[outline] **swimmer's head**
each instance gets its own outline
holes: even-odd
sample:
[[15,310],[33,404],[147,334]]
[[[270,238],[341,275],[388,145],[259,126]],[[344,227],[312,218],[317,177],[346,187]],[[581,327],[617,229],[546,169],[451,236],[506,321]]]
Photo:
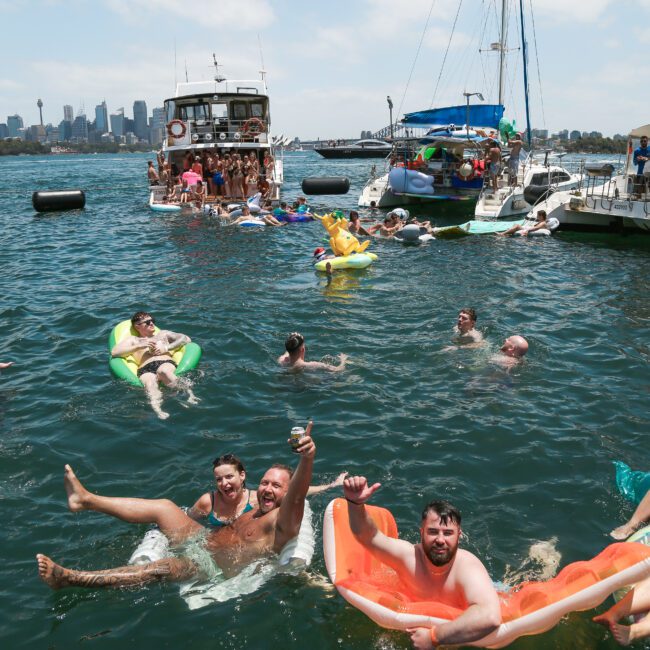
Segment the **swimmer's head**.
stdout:
[[472,308],[464,308],[460,310],[457,321],[457,327],[460,332],[467,332],[474,328],[477,318],[476,311]]
[[142,336],[148,336],[155,328],[155,322],[153,317],[149,312],[139,311],[134,314],[131,318],[131,323],[135,330]]
[[544,210],[538,210],[538,212],[536,214],[536,220],[538,221],[542,221],[546,219],[547,215],[546,211]]
[[375,202],[374,200],[370,202],[370,208],[372,209],[376,208],[376,200]]
[[434,500],[429,503],[422,512],[421,527],[420,531],[422,548],[430,562],[435,566],[444,566],[453,560],[457,551],[461,530],[461,514],[455,507],[446,501]]
[[232,454],[226,454],[216,458],[213,462],[213,470],[217,487],[220,492],[226,497],[233,493],[239,493],[246,486],[246,474],[244,466],[240,459]]
[[290,354],[294,354],[298,352],[304,345],[304,338],[301,334],[297,332],[292,332],[287,338],[285,342],[285,347],[286,351]]
[[325,257],[326,253],[325,249],[321,247],[319,247],[314,250],[313,256],[314,258],[314,263],[318,261],[319,261]]
[[261,513],[264,514],[280,506],[284,497],[287,493],[293,472],[288,466],[279,464],[274,464],[264,475],[261,480],[257,492],[258,505]]
[[351,210],[349,214],[349,220],[352,222],[359,220],[359,215],[357,211],[353,210]]
[[524,337],[518,335],[514,335],[507,338],[500,349],[503,354],[509,357],[516,358],[521,358],[528,352],[528,343]]
[[242,215],[249,215],[250,213],[250,209],[248,205],[243,205],[241,209]]

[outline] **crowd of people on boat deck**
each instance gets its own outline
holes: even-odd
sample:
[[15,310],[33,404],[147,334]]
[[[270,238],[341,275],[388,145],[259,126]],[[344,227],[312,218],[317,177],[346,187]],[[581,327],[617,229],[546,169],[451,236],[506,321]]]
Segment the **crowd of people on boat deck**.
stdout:
[[151,186],[165,186],[167,190],[162,202],[183,204],[188,203],[201,208],[208,196],[223,200],[243,201],[261,192],[263,199],[272,196],[273,189],[275,160],[268,150],[261,162],[257,151],[253,150],[249,152],[241,151],[219,154],[216,150],[205,150],[200,151],[187,151],[182,160],[182,168],[175,162],[166,160],[162,150],[157,157],[157,169],[152,160],[148,162],[148,178]]

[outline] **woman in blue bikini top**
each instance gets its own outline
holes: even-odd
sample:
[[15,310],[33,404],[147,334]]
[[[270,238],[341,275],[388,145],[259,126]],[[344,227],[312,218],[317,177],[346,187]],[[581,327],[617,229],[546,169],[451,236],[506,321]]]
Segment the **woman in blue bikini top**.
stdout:
[[[204,493],[190,509],[188,513],[191,517],[211,528],[218,528],[226,526],[232,523],[243,514],[256,508],[258,504],[256,492],[246,488],[246,472],[243,464],[239,458],[232,454],[225,454],[213,460],[213,470],[216,483],[216,490]],[[319,486],[311,486],[308,491],[308,497],[328,489],[342,485],[347,472],[343,472],[331,483]]]

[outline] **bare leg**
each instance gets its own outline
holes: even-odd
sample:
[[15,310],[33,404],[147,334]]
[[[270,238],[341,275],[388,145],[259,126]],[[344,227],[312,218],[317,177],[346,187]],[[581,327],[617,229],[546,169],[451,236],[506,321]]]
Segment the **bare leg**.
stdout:
[[108,497],[97,495],[90,492],[81,484],[70,466],[66,464],[64,478],[65,489],[68,496],[68,507],[73,512],[89,510],[106,514],[130,523],[149,524],[157,524],[163,533],[169,538],[172,543],[179,543],[204,530],[202,526],[188,516],[170,500],[164,499],[153,500],[136,498]]
[[191,404],[197,404],[200,400],[196,397],[191,389],[191,385],[189,381],[180,379],[177,375],[174,374],[174,367],[170,364],[164,364],[158,368],[158,379],[168,386],[175,388],[179,388],[187,393],[188,397],[188,402]]
[[166,419],[169,417],[169,413],[162,411],[162,405],[163,397],[158,384],[158,376],[152,373],[144,373],[140,378],[143,384],[147,396],[153,410],[160,419]]
[[624,540],[643,524],[646,521],[650,520],[650,491],[648,491],[637,507],[632,516],[625,524],[611,531],[610,536],[617,540]]
[[500,236],[505,236],[512,235],[516,232],[522,228],[522,226],[518,224],[505,231],[495,233]]
[[65,568],[55,563],[47,556],[38,553],[37,558],[38,570],[40,578],[53,589],[69,587],[102,588],[114,588],[134,586],[141,586],[152,582],[169,581],[182,581],[196,576],[198,572],[197,566],[187,558],[167,558],[144,565],[136,566],[129,566],[97,571],[78,571]]

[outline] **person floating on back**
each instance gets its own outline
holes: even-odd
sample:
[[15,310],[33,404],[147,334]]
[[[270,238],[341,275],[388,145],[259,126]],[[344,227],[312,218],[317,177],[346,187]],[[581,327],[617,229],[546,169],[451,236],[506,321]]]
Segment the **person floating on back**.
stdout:
[[166,330],[155,331],[155,322],[153,316],[147,312],[141,311],[133,315],[131,319],[132,326],[137,332],[139,336],[128,336],[116,344],[111,351],[111,357],[125,357],[131,355],[138,365],[137,375],[142,383],[153,410],[160,419],[167,419],[170,415],[162,410],[162,394],[158,385],[159,381],[170,387],[181,387],[188,393],[188,402],[193,404],[199,401],[186,382],[181,383],[175,373],[176,364],[172,358],[173,352],[191,342],[190,336]]

